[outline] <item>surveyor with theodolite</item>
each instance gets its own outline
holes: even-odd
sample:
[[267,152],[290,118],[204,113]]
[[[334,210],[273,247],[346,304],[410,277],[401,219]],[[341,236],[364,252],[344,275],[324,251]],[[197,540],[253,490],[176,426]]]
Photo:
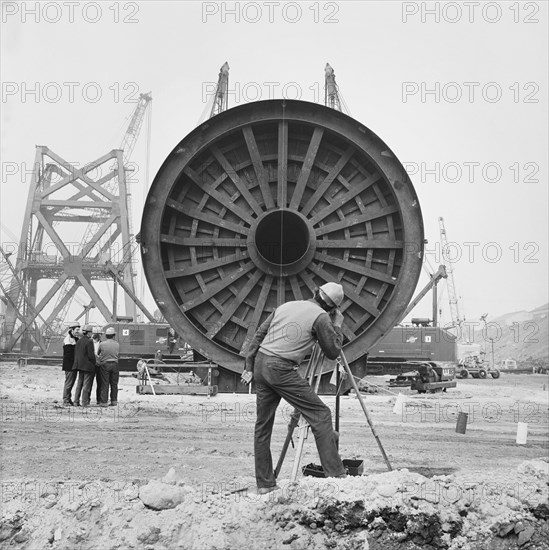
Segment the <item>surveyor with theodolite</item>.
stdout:
[[106,340],[101,341],[98,347],[98,356],[101,384],[100,406],[105,407],[108,405],[109,390],[110,387],[110,406],[116,406],[117,402],[119,375],[119,344],[115,339],[115,329],[112,327],[108,327],[105,332]]
[[71,397],[72,392],[77,376],[77,371],[72,369],[74,362],[76,344],[79,338],[78,332],[81,324],[75,321],[69,323],[68,332],[63,342],[63,354],[62,369],[65,373],[65,379],[63,391],[63,405],[68,406],[73,406],[74,404]]
[[96,361],[93,343],[91,338],[92,334],[92,325],[85,325],[82,329],[82,336],[76,344],[75,351],[75,357],[73,366],[73,370],[78,371],[78,378],[74,402],[75,406],[80,406],[80,400],[82,399],[81,405],[86,408],[90,403],[90,398],[96,367]]
[[299,365],[311,351],[316,341],[328,359],[336,359],[341,352],[343,315],[338,308],[343,301],[344,293],[341,285],[331,281],[317,288],[310,300],[290,301],[278,307],[257,330],[249,347],[241,380],[248,384],[255,378],[256,386],[257,418],[255,426],[254,447],[256,481],[259,495],[277,489],[270,448],[271,437],[277,406],[282,398],[298,410],[309,424],[314,435],[321,463],[326,477],[346,477],[346,471],[338,452],[337,435],[333,428],[330,409],[324,404],[305,379],[300,376],[297,371]]

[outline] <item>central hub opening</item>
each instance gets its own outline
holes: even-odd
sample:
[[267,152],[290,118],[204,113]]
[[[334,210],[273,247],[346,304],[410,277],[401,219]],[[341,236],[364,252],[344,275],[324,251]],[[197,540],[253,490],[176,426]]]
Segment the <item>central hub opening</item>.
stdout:
[[285,210],[277,210],[268,214],[259,222],[255,234],[255,243],[257,251],[261,257],[270,263],[283,266],[295,263],[304,256],[309,248],[310,235],[307,223],[296,213]]

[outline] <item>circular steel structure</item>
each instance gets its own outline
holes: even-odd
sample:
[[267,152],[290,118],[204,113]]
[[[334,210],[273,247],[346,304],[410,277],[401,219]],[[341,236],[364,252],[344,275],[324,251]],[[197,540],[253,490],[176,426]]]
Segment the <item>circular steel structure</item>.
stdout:
[[414,292],[421,269],[424,237],[421,212],[418,199],[406,171],[387,145],[368,128],[340,112],[308,101],[274,100],[246,104],[224,112],[203,123],[182,140],[162,165],[149,191],[142,220],[141,243],[143,263],[149,287],[164,317],[193,348],[220,365],[239,372],[243,369],[243,355],[258,325],[282,302],[310,298],[315,288],[328,281],[341,282],[346,295],[341,308],[344,315],[345,354],[349,362],[358,359],[399,320]]

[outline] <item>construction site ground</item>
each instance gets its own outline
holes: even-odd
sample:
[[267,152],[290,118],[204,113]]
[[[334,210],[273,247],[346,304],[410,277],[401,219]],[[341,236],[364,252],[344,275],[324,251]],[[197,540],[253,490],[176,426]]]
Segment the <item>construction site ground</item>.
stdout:
[[[280,476],[280,490],[260,497],[255,493],[253,443],[256,397],[252,394],[219,394],[214,397],[182,395],[136,395],[136,379],[124,372],[120,380],[119,404],[115,407],[62,407],[63,372],[60,367],[15,364],[0,363],[2,522],[0,528],[0,547],[30,549],[255,549],[404,549],[427,548],[474,549],[549,548],[547,493],[549,474],[547,375],[502,375],[500,379],[459,380],[457,388],[441,393],[420,395],[407,389],[364,394],[370,414],[394,470],[389,472],[355,395],[341,398],[340,453],[343,458],[364,460],[364,475],[337,479],[300,477],[297,483],[288,483],[295,453],[290,449]],[[275,422],[272,445],[275,462],[286,434],[291,408],[282,401]],[[319,462],[312,435],[307,439],[301,465]],[[469,413],[466,434],[455,433],[458,412]],[[516,444],[518,422],[527,423],[528,437],[526,445]],[[407,397],[401,411],[393,412],[398,391]],[[370,377],[367,381],[385,388],[388,377]],[[325,396],[324,401],[334,410],[335,397]]]

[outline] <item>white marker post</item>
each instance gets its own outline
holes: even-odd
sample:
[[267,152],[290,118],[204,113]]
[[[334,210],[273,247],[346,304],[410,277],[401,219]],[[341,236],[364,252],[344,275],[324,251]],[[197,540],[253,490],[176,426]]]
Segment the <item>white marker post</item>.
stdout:
[[516,444],[522,445],[526,445],[527,441],[528,429],[528,423],[518,422],[517,427]]

